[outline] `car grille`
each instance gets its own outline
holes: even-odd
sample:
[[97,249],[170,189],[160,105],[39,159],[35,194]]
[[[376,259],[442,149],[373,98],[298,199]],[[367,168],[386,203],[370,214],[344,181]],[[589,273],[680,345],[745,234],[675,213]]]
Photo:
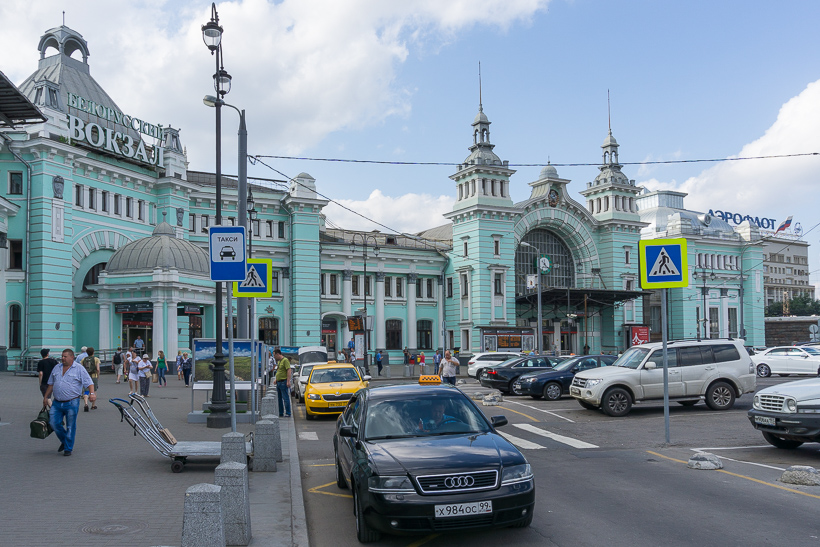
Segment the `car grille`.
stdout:
[[782,412],[784,407],[785,400],[785,396],[779,395],[772,395],[760,394],[759,399],[760,409],[767,411]]
[[578,378],[577,376],[573,379],[572,386],[583,388],[587,387],[586,386],[587,380],[582,378]]
[[492,489],[496,487],[498,478],[498,472],[494,470],[484,471],[465,473],[421,476],[415,477],[423,494],[430,494],[460,492]]
[[322,396],[324,401],[339,401],[348,400],[352,397],[352,393],[344,393],[340,394],[327,394]]

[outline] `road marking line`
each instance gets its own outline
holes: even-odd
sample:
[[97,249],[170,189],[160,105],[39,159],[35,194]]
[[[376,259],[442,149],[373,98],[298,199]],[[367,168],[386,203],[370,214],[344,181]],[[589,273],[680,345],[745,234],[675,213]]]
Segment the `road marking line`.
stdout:
[[535,422],[536,422],[540,421],[535,418],[526,414],[509,408],[502,405],[498,405],[505,409],[515,413],[526,417]]
[[317,432],[311,431],[304,431],[306,432],[302,432],[298,433],[298,436],[299,440],[318,440],[318,436]]
[[[730,461],[747,464],[760,467],[772,469],[780,471],[785,471],[785,469],[769,465],[730,458],[718,455],[716,457]],[[723,448],[692,448],[691,450],[698,452],[710,452],[720,450],[725,450],[747,448],[768,448],[771,446],[759,446],[755,447],[745,447]]]
[[330,466],[335,466],[334,462],[329,464],[310,464],[309,466],[313,467]]
[[325,487],[336,484],[336,481],[333,481],[326,484],[314,487],[307,490],[311,493],[321,494],[338,497],[349,498],[353,498],[353,496],[348,494],[343,494],[328,492],[320,491]]
[[504,432],[498,432],[511,443],[517,446],[522,449],[542,449],[546,447],[540,445],[508,434]]
[[[820,499],[820,495],[816,495],[785,487],[767,482],[751,477],[734,473],[722,469],[716,471],[740,478],[746,479],[764,485],[809,497]],[[647,451],[647,453],[669,460],[680,463],[687,464],[687,462],[673,458],[651,451]]]
[[507,401],[513,404],[517,404],[538,411],[549,414],[553,416],[567,421],[571,423],[575,423],[575,421],[555,413],[557,411],[568,411],[571,409],[558,409],[550,411],[528,405],[519,402],[513,401]]
[[432,540],[439,536],[441,534],[433,534],[429,536],[428,536],[408,545],[408,547],[419,547],[424,544],[427,543]]
[[546,437],[561,443],[580,449],[599,448],[599,446],[579,440],[553,433],[539,428],[531,424],[525,424],[513,424],[514,426],[529,432]]

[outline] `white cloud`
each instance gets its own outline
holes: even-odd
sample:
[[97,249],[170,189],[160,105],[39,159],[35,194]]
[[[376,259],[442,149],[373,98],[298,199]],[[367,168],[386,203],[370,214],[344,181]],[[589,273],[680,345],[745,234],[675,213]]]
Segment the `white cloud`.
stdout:
[[[265,0],[237,0],[216,5],[224,31],[225,68],[233,77],[233,88],[225,100],[247,111],[250,153],[293,154],[321,141],[329,132],[366,127],[394,115],[408,115],[413,93],[395,86],[396,71],[413,49],[435,48],[457,38],[457,34],[478,24],[505,30],[516,22],[526,22],[535,12],[545,8],[549,0],[418,0],[410,3],[378,0],[287,0],[272,2]],[[200,100],[213,91],[214,60],[202,42],[200,26],[210,19],[210,2],[155,0],[128,2],[124,0],[92,0],[72,4],[66,16],[66,25],[82,34],[89,44],[91,73],[124,111],[145,119],[182,128],[181,138],[188,149],[192,169],[212,170],[213,116]],[[37,69],[37,43],[44,30],[60,25],[64,1],[3,0],[0,4],[0,19],[5,23],[0,45],[5,53],[2,70],[17,84]],[[229,110],[224,115],[223,149],[232,149],[237,119]]]
[[[410,193],[395,197],[386,196],[379,190],[373,190],[366,200],[336,200],[350,210],[345,209],[334,203],[329,204],[324,210],[325,215],[334,225],[353,230],[378,230],[383,232],[414,233],[448,223],[442,214],[452,211],[454,201],[452,197],[444,195],[438,197],[427,194],[418,194]],[[381,226],[350,211],[354,211],[383,225]]]

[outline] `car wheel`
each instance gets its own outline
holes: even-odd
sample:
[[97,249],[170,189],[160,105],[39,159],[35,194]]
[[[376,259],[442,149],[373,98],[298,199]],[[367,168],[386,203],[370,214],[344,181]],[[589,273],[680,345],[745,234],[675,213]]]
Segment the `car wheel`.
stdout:
[[690,407],[695,405],[700,401],[680,401],[677,403],[683,406]]
[[732,387],[727,382],[716,382],[709,387],[706,394],[706,402],[710,409],[715,410],[727,410],[733,407],[735,400],[735,393]]
[[607,414],[612,417],[621,417],[626,415],[630,411],[632,404],[631,396],[624,388],[612,388],[605,393],[602,399],[601,409]]
[[528,512],[527,516],[521,521],[511,526],[513,528],[524,528],[530,526],[532,522],[533,518],[533,507]]
[[335,461],[336,479],[337,487],[341,489],[347,489],[347,483],[344,477],[341,466],[339,461],[338,452],[335,452]]
[[578,403],[584,408],[590,410],[596,410],[599,408],[594,405],[584,401],[578,399]]
[[513,385],[515,381],[515,379],[514,379],[512,380],[511,380],[507,387],[507,393],[512,395],[513,394],[517,395],[514,390]]
[[360,500],[354,484],[353,492],[354,502],[354,512],[356,523],[357,539],[362,543],[371,543],[379,540],[381,536],[380,532],[374,530],[370,528],[365,519],[361,507]]
[[543,393],[543,397],[547,400],[554,401],[560,399],[563,390],[561,384],[556,382],[548,382],[544,388]]
[[766,441],[772,445],[778,448],[783,449],[794,449],[800,446],[804,443],[800,441],[789,440],[781,438],[770,433],[765,431],[762,431],[763,436]]
[[757,374],[759,377],[766,378],[771,376],[771,370],[769,366],[765,364],[759,364],[757,367]]
[[478,369],[476,373],[476,374],[475,378],[479,381],[482,374],[484,371],[483,369]]

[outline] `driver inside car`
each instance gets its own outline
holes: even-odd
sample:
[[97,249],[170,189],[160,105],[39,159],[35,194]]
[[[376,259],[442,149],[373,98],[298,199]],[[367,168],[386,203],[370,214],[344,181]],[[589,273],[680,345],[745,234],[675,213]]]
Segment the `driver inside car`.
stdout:
[[445,414],[445,409],[446,405],[444,401],[434,401],[431,406],[431,417],[425,420],[419,419],[417,430],[421,432],[434,432],[446,424],[459,423],[461,421],[452,416]]

